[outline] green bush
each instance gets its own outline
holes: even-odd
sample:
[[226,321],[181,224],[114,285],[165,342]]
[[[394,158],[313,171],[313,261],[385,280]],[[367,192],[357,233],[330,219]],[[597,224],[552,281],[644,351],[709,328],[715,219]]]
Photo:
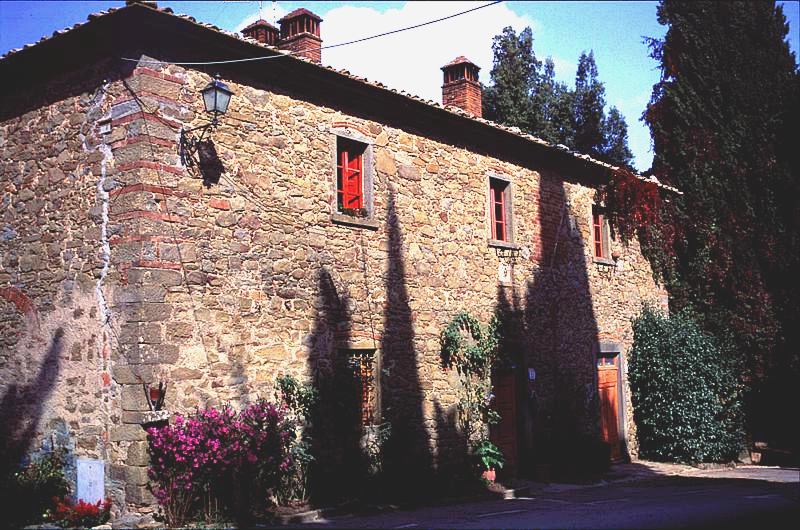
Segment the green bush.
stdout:
[[66,496],[70,490],[69,484],[64,475],[64,470],[66,451],[62,449],[56,449],[42,454],[32,460],[28,465],[4,480],[0,493],[5,501],[13,508],[9,513],[5,513],[6,522],[13,526],[21,526],[42,521],[44,515],[53,505],[53,498]]
[[715,338],[703,332],[687,310],[667,317],[654,308],[646,306],[640,316],[633,320],[634,343],[628,359],[630,381],[640,456],[656,460],[691,463],[696,462],[730,461],[736,458],[743,442],[742,403],[742,387],[735,357],[723,349]]

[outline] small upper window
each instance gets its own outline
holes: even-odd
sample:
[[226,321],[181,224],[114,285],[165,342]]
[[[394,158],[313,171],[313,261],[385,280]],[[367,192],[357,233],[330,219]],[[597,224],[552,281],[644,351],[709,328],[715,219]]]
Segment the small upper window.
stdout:
[[340,213],[361,217],[366,216],[364,193],[364,155],[368,145],[347,138],[337,137],[337,208]]
[[508,242],[512,241],[511,237],[510,222],[511,217],[510,190],[510,182],[499,179],[489,177],[489,198],[491,230],[491,239],[497,241]]
[[331,129],[334,137],[332,147],[336,150],[332,154],[332,172],[330,202],[331,219],[334,224],[371,229],[377,229],[380,225],[374,217],[374,178],[373,146],[370,139],[355,125],[344,122],[336,122]]
[[592,223],[593,247],[594,257],[600,259],[610,259],[609,238],[609,233],[608,222],[606,217],[599,208],[593,206],[592,215]]

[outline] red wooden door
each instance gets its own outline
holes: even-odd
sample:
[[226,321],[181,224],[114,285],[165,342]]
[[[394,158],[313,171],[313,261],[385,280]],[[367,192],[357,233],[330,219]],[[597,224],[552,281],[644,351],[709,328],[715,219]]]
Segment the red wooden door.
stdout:
[[617,461],[621,459],[621,443],[619,435],[619,406],[618,355],[614,354],[613,356],[598,357],[597,362],[599,399],[600,403],[601,436],[611,446],[611,459]]
[[514,372],[501,372],[492,375],[493,392],[495,396],[493,402],[493,409],[500,414],[501,418],[499,423],[490,427],[490,439],[502,452],[506,461],[505,466],[502,471],[503,475],[510,476],[515,474],[518,462],[517,447],[516,387]]

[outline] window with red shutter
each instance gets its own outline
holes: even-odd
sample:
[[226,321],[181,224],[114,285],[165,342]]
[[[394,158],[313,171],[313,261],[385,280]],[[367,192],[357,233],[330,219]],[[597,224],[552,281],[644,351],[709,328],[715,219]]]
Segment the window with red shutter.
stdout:
[[491,224],[491,239],[498,241],[509,242],[511,241],[509,225],[510,215],[510,200],[509,193],[510,187],[508,182],[495,178],[489,178],[489,185],[490,218]]
[[593,208],[592,215],[592,226],[593,244],[594,258],[607,259],[610,257],[608,234],[608,221],[599,208]]
[[338,136],[337,141],[337,205],[340,212],[362,217],[365,206],[364,195],[364,155],[367,145]]

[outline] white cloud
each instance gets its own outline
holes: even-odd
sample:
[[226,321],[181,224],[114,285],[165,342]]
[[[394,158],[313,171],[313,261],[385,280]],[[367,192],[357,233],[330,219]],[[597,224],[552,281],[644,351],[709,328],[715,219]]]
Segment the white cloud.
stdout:
[[[357,44],[323,51],[323,63],[348,70],[356,74],[434,101],[441,101],[442,66],[462,54],[481,67],[480,80],[487,84],[492,64],[491,39],[507,25],[520,32],[525,26],[536,27],[535,21],[526,16],[519,16],[502,3],[486,8],[427,26]],[[417,24],[476,7],[475,2],[408,2],[398,9],[391,9],[381,13],[370,8],[346,5],[332,9],[326,14],[322,27],[323,45],[343,42]]]
[[[492,62],[492,38],[506,26],[511,26],[518,32],[528,25],[537,31],[541,26],[528,16],[520,16],[501,3],[451,19],[426,26],[360,43],[322,51],[323,63],[384,84],[390,87],[439,102],[441,98],[442,73],[440,68],[459,55],[463,55],[481,67],[480,77],[482,82],[488,83]],[[322,14],[321,35],[325,46],[353,40],[418,24],[474,8],[478,5],[474,2],[408,2],[398,9],[390,9],[383,12],[367,7],[346,4]],[[258,14],[254,13],[236,26],[236,32],[258,19]],[[288,11],[277,3],[275,21]],[[272,10],[264,8],[263,17],[272,23]]]

